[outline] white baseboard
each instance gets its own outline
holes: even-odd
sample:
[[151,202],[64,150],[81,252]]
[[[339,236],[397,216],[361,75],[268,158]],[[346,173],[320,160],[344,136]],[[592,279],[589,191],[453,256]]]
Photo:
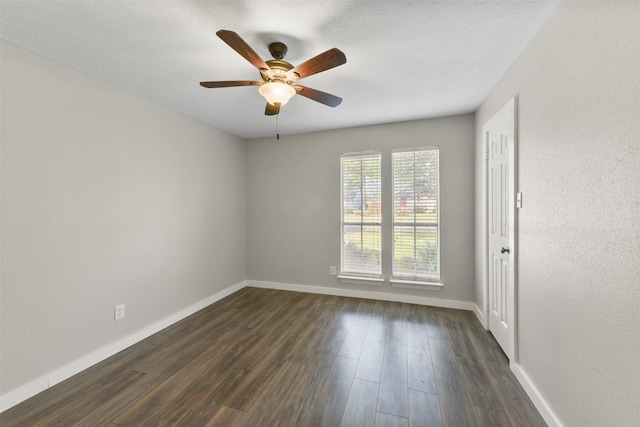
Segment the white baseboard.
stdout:
[[246,282],[243,281],[221,291],[182,310],[133,334],[105,346],[91,353],[36,379],[12,391],[0,396],[0,413],[68,378],[96,364],[171,325],[208,306],[217,301],[238,291],[246,286]]
[[521,366],[513,362],[510,363],[510,368],[537,409],[549,427],[564,427],[550,407],[547,402]]
[[321,286],[313,286],[274,282],[259,281],[247,280],[246,285],[254,287],[272,289],[293,291],[309,293],[341,296],[370,299],[426,305],[447,308],[459,309],[473,311],[475,304],[472,302],[453,300],[411,295],[361,290],[357,290],[344,288],[337,288]]
[[475,304],[473,310],[476,316],[485,330],[488,330],[488,323],[485,315],[483,311]]

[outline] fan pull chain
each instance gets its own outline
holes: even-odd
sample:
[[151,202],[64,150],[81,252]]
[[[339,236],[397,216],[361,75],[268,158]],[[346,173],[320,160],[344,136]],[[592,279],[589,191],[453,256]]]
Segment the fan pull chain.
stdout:
[[280,139],[279,128],[279,111],[277,115],[276,113],[276,137],[278,141]]

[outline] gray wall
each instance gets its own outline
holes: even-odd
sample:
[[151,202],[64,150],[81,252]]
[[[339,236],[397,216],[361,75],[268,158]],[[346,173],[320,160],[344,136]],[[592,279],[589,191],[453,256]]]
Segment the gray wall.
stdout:
[[[518,95],[519,157],[519,178],[524,204],[519,213],[519,364],[562,423],[567,426],[638,426],[640,417],[640,215],[640,2],[564,2],[516,63],[477,111],[476,131],[477,135],[476,180],[477,233],[481,233],[482,126],[511,96]],[[476,300],[482,308],[481,261],[481,235],[477,234]]]
[[[3,42],[2,47],[1,248],[2,252],[1,293],[1,391],[2,395],[104,346],[129,335],[245,279],[245,200],[244,141]],[[113,305],[126,303],[126,318],[114,323]]]
[[[398,293],[473,302],[473,238],[474,121],[473,115],[355,128],[301,135],[247,141],[247,279],[299,285],[324,286],[377,292]],[[387,283],[383,286],[343,284],[329,274],[329,266],[340,266],[340,153],[379,150],[383,155],[382,173],[383,204],[383,253],[391,254],[391,154],[392,149],[440,145],[442,280],[446,287],[440,291],[412,290],[393,288]],[[383,273],[388,279],[392,260],[388,254],[383,260]]]

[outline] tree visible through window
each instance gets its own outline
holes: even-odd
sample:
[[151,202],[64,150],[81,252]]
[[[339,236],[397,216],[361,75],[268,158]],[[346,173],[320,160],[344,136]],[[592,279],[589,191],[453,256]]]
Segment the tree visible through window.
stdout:
[[341,156],[342,218],[342,246],[341,273],[345,275],[371,277],[382,277],[381,254],[381,156],[378,152],[370,154],[346,155]]
[[393,169],[393,278],[421,281],[439,281],[439,161],[439,152],[437,148],[412,151],[392,152]]

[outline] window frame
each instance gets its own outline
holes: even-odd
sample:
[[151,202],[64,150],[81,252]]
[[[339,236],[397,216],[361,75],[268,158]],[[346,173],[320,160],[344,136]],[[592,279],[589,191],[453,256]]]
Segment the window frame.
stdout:
[[[441,209],[440,198],[441,193],[440,186],[440,146],[428,146],[426,147],[418,147],[398,149],[391,152],[391,209],[392,213],[391,220],[391,234],[392,238],[391,253],[391,276],[390,281],[392,285],[397,287],[420,288],[427,286],[434,288],[439,288],[443,286],[441,282],[441,235],[440,230],[441,226],[440,213]],[[415,242],[416,227],[433,227],[434,223],[410,222],[396,222],[395,201],[395,192],[397,184],[395,176],[396,163],[394,157],[397,153],[416,152],[421,151],[436,151],[437,167],[437,188],[436,207],[437,213],[435,226],[437,243],[436,246],[436,253],[437,271],[436,275],[424,276],[416,274],[411,275],[405,274],[398,274],[396,267],[396,227],[409,226],[414,228],[414,253],[416,249]]]
[[[384,282],[383,275],[383,223],[382,200],[382,153],[379,151],[365,151],[361,152],[345,153],[340,155],[340,273],[337,278],[344,282],[353,282],[357,283],[361,281],[368,282],[375,284],[381,284]],[[344,168],[343,160],[349,158],[359,158],[372,157],[377,156],[379,162],[380,184],[379,192],[380,204],[380,215],[379,222],[366,222],[362,221],[355,223],[345,222]],[[379,274],[373,274],[362,272],[345,271],[344,254],[344,249],[345,245],[344,238],[344,232],[345,226],[358,226],[362,227],[369,226],[375,226],[379,227],[380,231],[379,270]],[[364,202],[361,196],[361,207]]]

